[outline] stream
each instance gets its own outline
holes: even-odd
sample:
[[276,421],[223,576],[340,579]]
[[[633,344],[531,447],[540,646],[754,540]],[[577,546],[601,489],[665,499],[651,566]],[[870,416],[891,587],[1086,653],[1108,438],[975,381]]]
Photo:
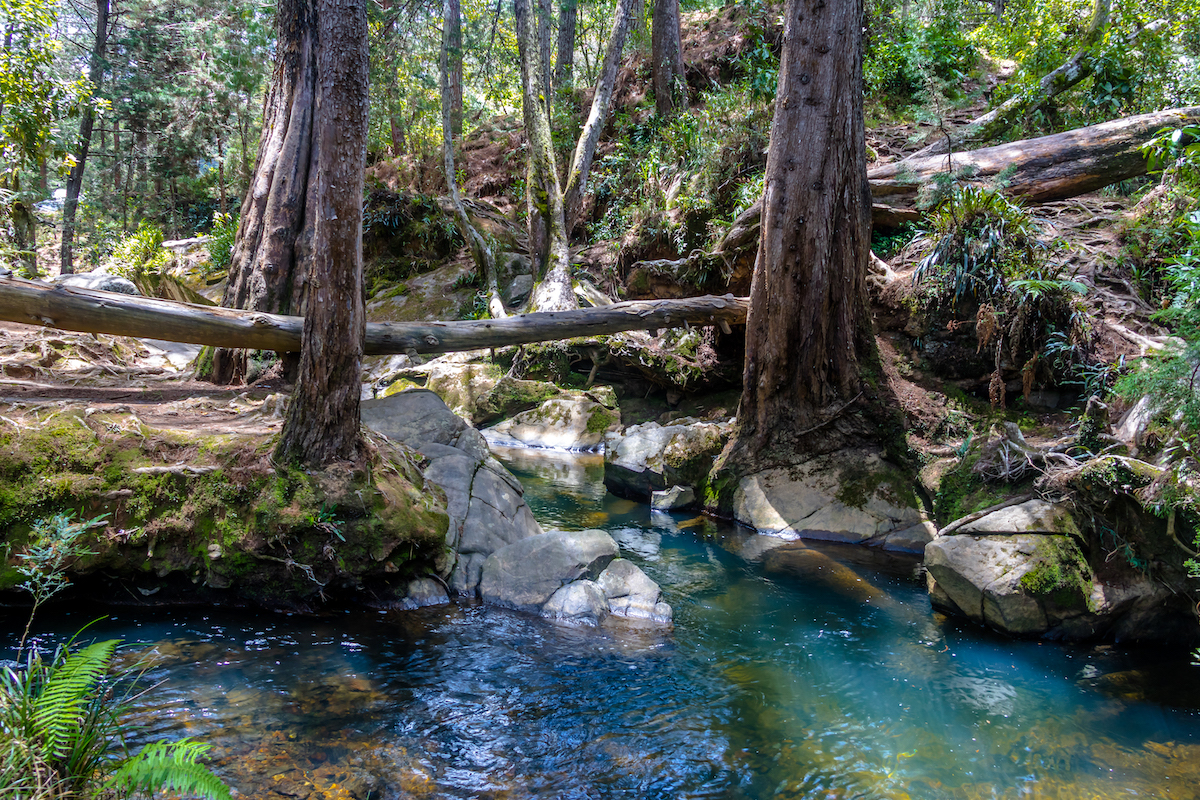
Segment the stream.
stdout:
[[[147,681],[162,683],[136,705],[145,739],[190,736],[211,744],[215,770],[245,798],[770,798],[1194,798],[1200,796],[1200,671],[1186,651],[1139,650],[1011,640],[932,611],[917,560],[853,547],[812,543],[880,592],[867,604],[859,592],[812,574],[766,571],[761,555],[781,542],[691,515],[661,513],[605,493],[600,457],[506,450],[497,454],[525,484],[527,500],[545,529],[604,528],[661,587],[676,616],[673,631],[571,628],[514,612],[472,604],[390,613],[356,610],[316,618],[229,610],[113,609],[87,635],[125,638],[129,659],[150,658]],[[91,610],[39,615],[37,642],[50,647],[96,616]],[[12,618],[0,629],[10,653],[24,620]]]

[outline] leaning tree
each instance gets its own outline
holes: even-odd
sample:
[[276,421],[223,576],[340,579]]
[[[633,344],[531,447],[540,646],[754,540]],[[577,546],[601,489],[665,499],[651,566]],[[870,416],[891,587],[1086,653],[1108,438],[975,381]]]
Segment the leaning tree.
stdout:
[[812,457],[860,445],[885,442],[893,417],[878,381],[866,379],[868,370],[878,375],[878,355],[871,324],[865,279],[870,255],[871,194],[866,175],[862,88],[862,0],[787,0],[783,52],[766,169],[761,239],[751,285],[743,390],[736,433],[725,450],[714,475],[744,476],[769,468],[799,464]]

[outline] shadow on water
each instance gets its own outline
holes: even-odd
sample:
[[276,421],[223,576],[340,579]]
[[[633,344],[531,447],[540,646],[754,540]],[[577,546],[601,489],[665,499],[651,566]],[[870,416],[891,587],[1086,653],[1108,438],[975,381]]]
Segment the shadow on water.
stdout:
[[[388,614],[358,611],[314,618],[212,610],[203,612],[119,611],[91,632],[137,643],[136,656],[155,660],[148,678],[162,683],[137,712],[147,736],[196,736],[213,745],[217,767],[244,797],[351,798],[1040,798],[1195,797],[1200,780],[1200,723],[1187,653],[1126,653],[1111,647],[1074,647],[1005,639],[942,617],[930,609],[916,559],[826,543],[797,546],[691,515],[659,513],[604,493],[600,459],[518,451],[499,454],[527,486],[526,499],[546,528],[604,528],[660,586],[676,614],[672,632],[566,628],[522,614],[471,604]],[[49,647],[88,620],[73,613],[40,617],[39,643]],[[6,620],[5,635],[15,642],[18,620]]]

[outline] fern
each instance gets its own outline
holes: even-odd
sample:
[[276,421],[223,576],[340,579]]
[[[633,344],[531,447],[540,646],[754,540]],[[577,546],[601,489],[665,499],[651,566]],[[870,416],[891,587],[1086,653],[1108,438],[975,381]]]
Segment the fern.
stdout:
[[185,739],[174,743],[156,742],[148,745],[136,755],[123,762],[107,781],[107,786],[122,794],[166,790],[213,800],[228,800],[231,796],[228,787],[199,761],[211,748],[207,745]]
[[71,754],[71,739],[78,736],[91,699],[95,695],[98,684],[108,670],[117,644],[116,639],[94,643],[78,651],[69,654],[54,668],[34,704],[32,719],[33,733],[41,741],[44,753],[50,758],[65,759]]

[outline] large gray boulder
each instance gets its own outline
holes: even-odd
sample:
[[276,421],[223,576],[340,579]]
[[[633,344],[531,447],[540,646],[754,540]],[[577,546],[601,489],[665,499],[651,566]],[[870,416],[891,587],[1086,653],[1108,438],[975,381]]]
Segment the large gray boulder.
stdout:
[[762,533],[792,538],[804,538],[879,545],[883,545],[891,534],[920,526],[925,521],[916,496],[905,474],[882,459],[877,452],[865,451],[845,451],[813,459],[795,467],[766,470],[741,479],[735,492],[733,512],[736,520]]
[[595,580],[620,552],[613,538],[599,529],[577,532],[552,531],[518,541],[497,550],[484,561],[479,587],[481,597],[485,602],[517,610],[540,613],[543,606],[560,588],[580,579]]
[[516,445],[567,450],[591,451],[600,449],[608,432],[616,430],[620,421],[619,412],[588,396],[566,396],[545,400],[536,408],[520,413],[485,430],[484,434],[488,440],[497,444],[511,446]]
[[64,275],[55,278],[55,283],[59,286],[113,292],[131,295],[141,295],[134,283],[127,278],[103,272],[89,272]]
[[558,589],[543,605],[540,612],[542,616],[560,621],[581,625],[594,626],[602,623],[609,614],[609,601],[602,587],[596,582],[589,580],[577,580]]
[[632,562],[621,558],[612,561],[599,577],[597,583],[602,589],[607,599],[608,612],[616,616],[644,620],[660,624],[670,624],[673,616],[672,608],[661,600],[660,587]]
[[431,391],[416,389],[361,403],[363,423],[378,433],[417,449],[431,461],[425,472],[426,478],[445,492],[450,523],[447,533],[447,556],[437,567],[452,590],[459,595],[475,595],[478,589],[484,561],[496,550],[523,539],[540,534],[542,530],[524,500],[521,484],[506,468],[493,458],[483,437],[463,420],[452,413],[441,399]]
[[653,422],[630,426],[622,431],[609,434],[605,441],[605,485],[614,494],[643,502],[651,502],[654,493],[676,487],[694,487],[706,477],[732,430],[732,421],[708,423],[686,418],[666,426]]

